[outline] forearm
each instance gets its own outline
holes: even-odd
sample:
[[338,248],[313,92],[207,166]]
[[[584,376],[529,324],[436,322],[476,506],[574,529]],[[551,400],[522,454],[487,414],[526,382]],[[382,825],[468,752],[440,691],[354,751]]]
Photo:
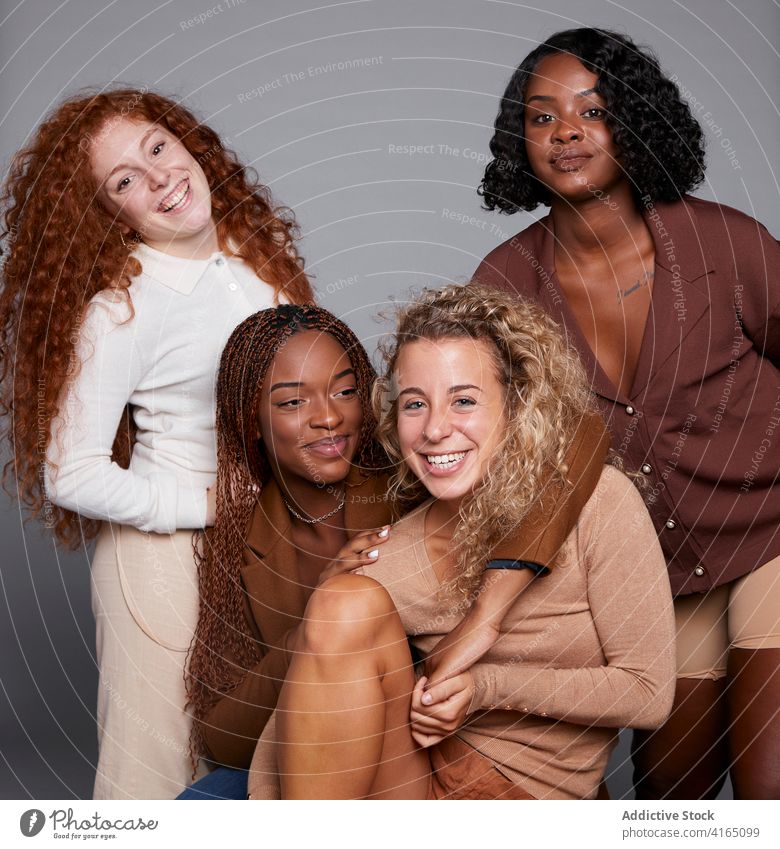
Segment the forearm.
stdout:
[[426,676],[430,687],[467,669],[484,655],[495,643],[499,636],[501,623],[507,611],[534,577],[534,572],[529,569],[488,569],[484,573],[477,597],[457,627],[443,638],[426,660]]
[[200,528],[205,527],[207,516],[207,492],[205,488],[197,489],[182,487],[173,473],[160,471],[149,475],[142,475],[120,467],[104,454],[89,449],[64,453],[56,458],[56,470],[50,462],[46,464],[44,478],[47,498],[60,507],[79,513],[84,517],[130,525],[142,531],[158,533],[171,533],[179,529]]
[[90,518],[130,525],[144,531],[169,533],[181,528],[203,528],[206,520],[206,488],[182,486],[174,473],[153,467],[145,472],[122,468],[112,461],[112,447],[128,403],[152,365],[144,358],[149,348],[137,338],[136,329],[122,304],[101,303],[91,303],[86,312],[75,352],[78,359],[76,374],[63,393],[57,417],[53,420],[46,448],[44,482],[47,498],[59,506]]
[[472,621],[486,624],[498,629],[508,609],[522,592],[534,579],[536,572],[529,568],[512,569],[502,568],[488,568],[484,572],[475,601],[467,613],[466,618]]
[[490,556],[491,560],[518,560],[537,565],[536,571],[541,573],[553,568],[560,549],[577,523],[581,513],[594,491],[601,477],[609,446],[609,435],[602,419],[596,412],[583,415],[566,456],[568,486],[563,487],[549,478],[541,481],[536,501],[520,525],[495,545]]
[[289,655],[281,649],[271,649],[258,664],[248,671],[238,686],[219,700],[212,708],[202,723],[203,738],[211,757],[220,764],[238,768],[248,768],[258,740],[269,718],[275,709],[289,664]]
[[608,666],[564,669],[529,667],[519,663],[513,665],[477,663],[471,670],[476,687],[470,711],[495,708],[513,710],[585,725],[614,727],[655,728],[664,722],[671,708],[675,680],[666,673],[665,660],[640,670]]

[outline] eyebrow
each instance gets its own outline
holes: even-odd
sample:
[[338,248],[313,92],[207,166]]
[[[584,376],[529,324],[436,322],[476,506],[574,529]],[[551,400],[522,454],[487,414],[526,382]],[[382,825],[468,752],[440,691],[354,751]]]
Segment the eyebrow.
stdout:
[[[526,103],[537,100],[545,102],[549,102],[557,99],[553,96],[543,95],[535,95],[527,99]],[[574,95],[577,97],[586,97],[591,95],[597,93],[596,88],[592,88],[583,90]]]
[[[463,384],[454,386],[448,389],[448,394],[454,394],[471,389],[482,391],[480,387],[472,384]],[[416,394],[425,395],[426,393],[418,387],[409,387],[399,391],[399,397],[405,394]]]
[[[283,382],[277,383],[271,386],[269,393],[278,389],[289,388],[297,388],[305,385],[305,382],[301,381],[295,382]],[[354,370],[351,366],[333,376],[333,381],[338,380],[350,374],[354,375]]]
[[305,384],[302,382],[282,382],[274,384],[270,389],[269,393],[279,389],[288,388],[295,388],[303,386]]
[[[158,126],[154,126],[145,133],[140,142],[139,147],[143,148],[146,144],[150,136],[151,136],[162,129]],[[104,184],[108,182],[113,176],[117,172],[129,167],[126,163],[120,163],[113,169],[105,179]]]

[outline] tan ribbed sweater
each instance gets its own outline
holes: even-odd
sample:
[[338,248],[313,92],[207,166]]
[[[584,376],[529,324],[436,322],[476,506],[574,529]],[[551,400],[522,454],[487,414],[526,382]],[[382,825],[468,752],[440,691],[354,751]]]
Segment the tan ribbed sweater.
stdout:
[[[502,773],[538,798],[594,798],[620,727],[655,728],[665,720],[671,708],[675,678],[675,631],[670,589],[664,561],[650,517],[636,489],[624,475],[612,467],[605,467],[598,485],[565,544],[555,570],[534,580],[507,613],[498,642],[472,670],[476,687],[472,714],[456,735],[489,758]],[[424,654],[459,622],[463,611],[440,600],[440,584],[426,551],[423,528],[430,501],[396,523],[377,563],[365,567],[364,573],[381,583],[393,598],[407,633]],[[250,776],[250,793],[255,798],[266,796],[269,767],[261,756],[262,740]]]
[[[472,670],[476,686],[473,709],[485,709],[471,716],[457,735],[494,762],[501,772],[538,798],[591,798],[595,795],[616,737],[614,729],[625,727],[653,728],[664,722],[672,705],[675,676],[675,632],[671,596],[665,563],[652,522],[637,490],[623,474],[608,465],[565,545],[555,571],[535,579],[506,614],[498,642]],[[383,584],[393,598],[405,628],[421,651],[427,652],[457,624],[462,615],[442,603],[437,595],[440,584],[426,551],[423,526],[430,501],[395,525],[389,541],[382,547],[379,561],[364,568],[364,573]]]

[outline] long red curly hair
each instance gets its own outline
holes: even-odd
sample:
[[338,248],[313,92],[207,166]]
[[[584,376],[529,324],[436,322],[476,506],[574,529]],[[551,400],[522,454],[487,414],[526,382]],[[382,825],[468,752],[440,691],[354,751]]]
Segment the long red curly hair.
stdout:
[[[116,221],[96,200],[96,187],[88,160],[92,143],[110,129],[111,121],[126,119],[155,122],[179,138],[204,171],[212,193],[212,210],[221,247],[229,244],[260,277],[293,303],[312,303],[314,296],[294,244],[299,231],[289,209],[276,206],[268,189],[259,182],[254,171],[243,166],[233,152],[223,147],[219,135],[174,100],[143,89],[116,89],[62,102],[39,127],[32,141],[14,156],[0,198],[4,224],[4,250],[0,299],[0,418],[4,419],[0,435],[8,437],[13,457],[4,467],[2,477],[5,488],[13,472],[19,497],[34,518],[42,518],[63,545],[73,548],[96,535],[100,524],[47,502],[43,485],[43,465],[63,386],[74,376],[74,355],[82,313],[94,295],[105,289],[117,290],[129,303],[128,285],[142,268],[123,241]],[[127,467],[133,436],[132,414],[127,410],[117,433],[112,459]]]

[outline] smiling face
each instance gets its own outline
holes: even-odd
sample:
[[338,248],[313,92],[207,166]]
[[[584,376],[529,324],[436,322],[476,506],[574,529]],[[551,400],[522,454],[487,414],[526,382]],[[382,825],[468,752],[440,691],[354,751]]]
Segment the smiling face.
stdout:
[[535,176],[556,196],[570,202],[594,199],[595,190],[607,194],[626,178],[619,161],[620,154],[606,121],[606,104],[603,97],[595,91],[599,78],[571,54],[557,54],[543,58],[537,65],[528,83],[525,97],[524,130],[527,155]]
[[329,333],[310,330],[295,334],[281,348],[274,358],[265,378],[259,401],[259,431],[276,478],[289,486],[302,482],[322,486],[343,481],[348,474],[359,440],[363,417],[354,369],[344,348]]
[[191,255],[194,250],[209,256],[216,248],[216,229],[212,218],[210,189],[203,170],[179,139],[158,125],[145,121],[109,119],[90,146],[90,162],[92,173],[98,187],[97,197],[105,209],[116,218],[124,234],[137,232],[148,245],[172,254]]
[[489,342],[467,338],[451,338],[434,341],[424,339],[402,345],[396,363],[395,380],[398,392],[397,417],[398,441],[404,460],[434,498],[446,501],[459,501],[479,485],[505,434],[505,391],[498,378],[495,350]]

